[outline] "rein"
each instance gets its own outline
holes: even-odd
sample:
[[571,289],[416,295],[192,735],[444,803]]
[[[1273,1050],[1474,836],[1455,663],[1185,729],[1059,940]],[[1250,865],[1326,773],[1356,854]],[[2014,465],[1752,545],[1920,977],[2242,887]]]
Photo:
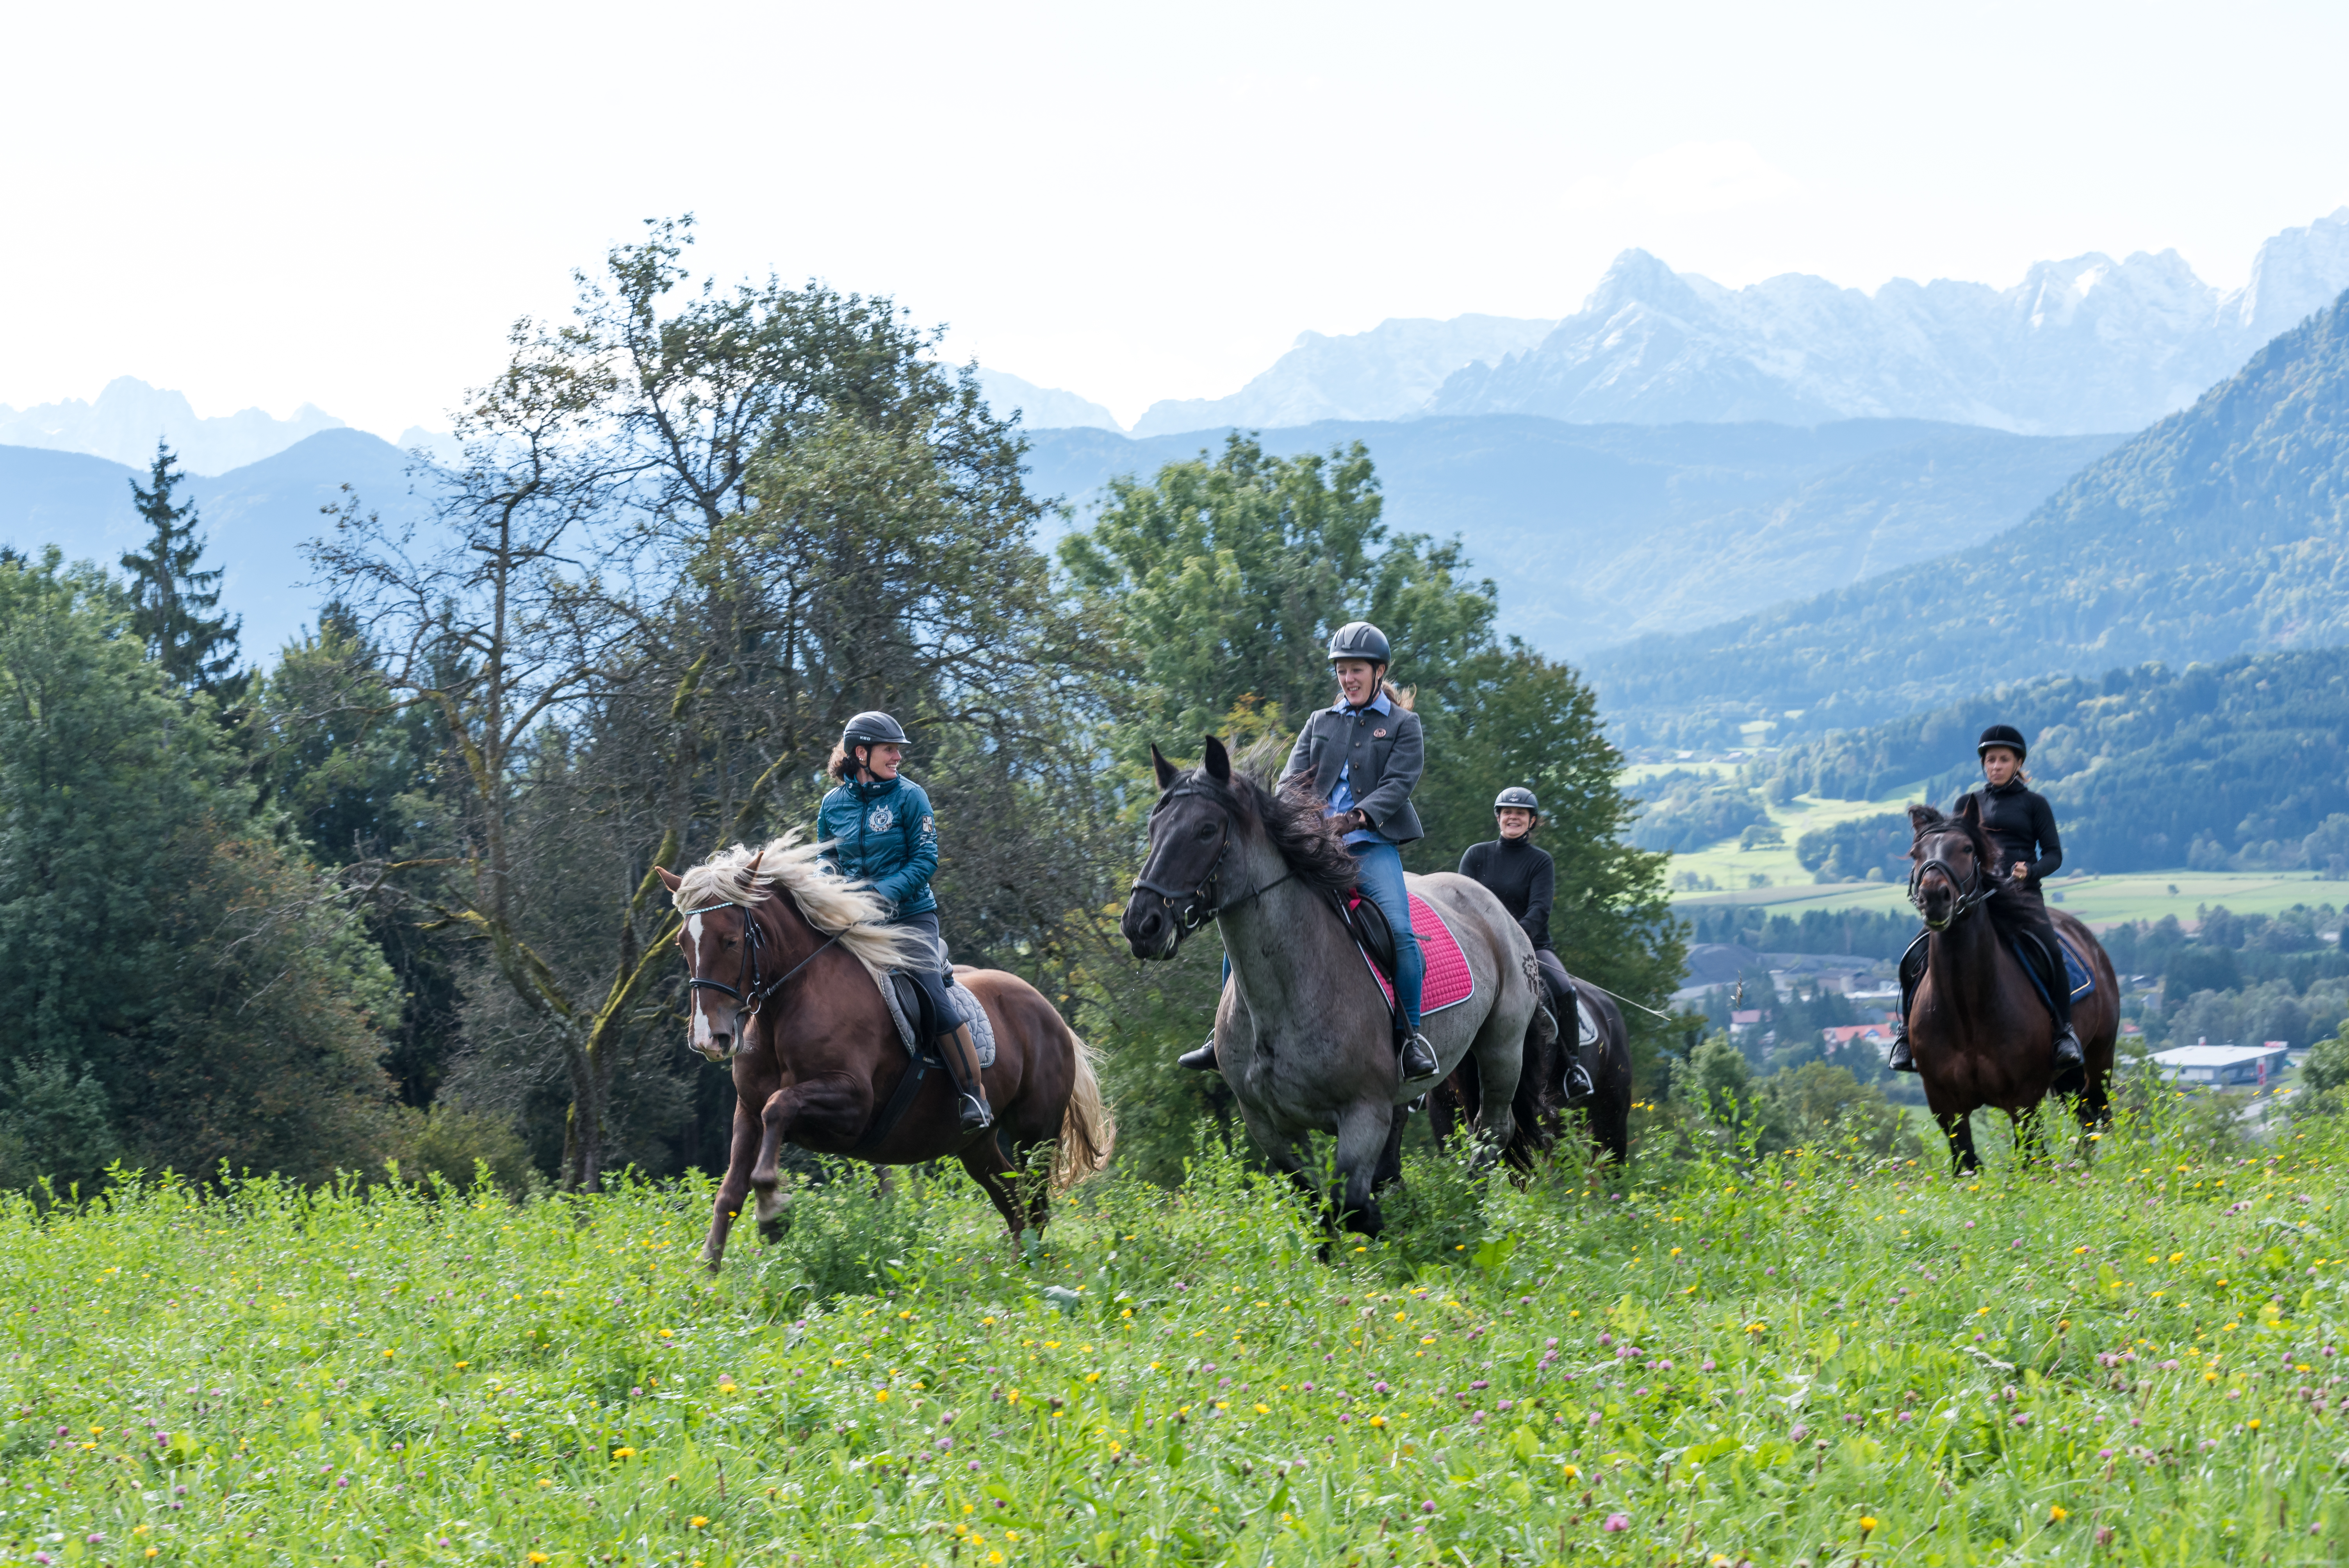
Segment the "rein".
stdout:
[[[1146,892],[1157,896],[1167,906],[1180,938],[1186,937],[1209,921],[1242,906],[1297,876],[1293,866],[1282,875],[1229,901],[1201,907],[1201,902],[1212,886],[1220,899],[1219,875],[1232,842],[1230,811],[1217,801],[1222,813],[1222,841],[1206,874],[1189,890],[1169,889],[1139,874],[1130,885],[1129,892]],[[1215,799],[1213,793],[1186,785],[1168,791],[1160,802],[1187,794]]]

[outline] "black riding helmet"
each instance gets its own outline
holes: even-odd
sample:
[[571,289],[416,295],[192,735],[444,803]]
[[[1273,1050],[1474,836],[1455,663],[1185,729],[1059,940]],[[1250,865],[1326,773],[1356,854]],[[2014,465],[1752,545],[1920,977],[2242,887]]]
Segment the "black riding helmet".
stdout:
[[886,744],[907,746],[911,743],[904,729],[891,715],[876,710],[870,710],[854,715],[844,726],[840,743],[842,751],[851,759],[854,759],[858,748]]
[[1533,813],[1536,822],[1539,821],[1540,810],[1537,796],[1530,789],[1523,787],[1509,787],[1501,790],[1495,799],[1493,808],[1495,817],[1505,808],[1521,809]]
[[2013,750],[2019,763],[2027,758],[2027,745],[2021,732],[2010,724],[1993,724],[1982,733],[1977,748],[1978,758],[1989,749],[1994,748],[2002,748]]
[[1383,666],[1391,664],[1391,645],[1385,634],[1375,625],[1366,622],[1352,622],[1342,626],[1331,635],[1326,657],[1332,663],[1343,659],[1362,659]]

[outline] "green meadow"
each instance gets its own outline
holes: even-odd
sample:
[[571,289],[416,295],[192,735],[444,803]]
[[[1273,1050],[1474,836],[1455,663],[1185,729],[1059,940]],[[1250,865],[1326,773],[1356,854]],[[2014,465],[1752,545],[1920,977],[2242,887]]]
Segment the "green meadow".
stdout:
[[1523,1189],[1439,1160],[1413,1162],[1383,1238],[1331,1251],[1289,1192],[1209,1150],[1176,1192],[1112,1176],[1077,1192],[1043,1241],[1013,1245],[965,1179],[905,1175],[884,1195],[862,1175],[801,1190],[783,1243],[763,1249],[745,1233],[714,1281],[695,1261],[710,1190],[694,1180],[517,1202],[487,1190],[123,1183],[98,1199],[0,1214],[9,1305],[0,1546],[10,1563],[2287,1563],[2338,1561],[2348,1520],[2342,1140],[2336,1121],[2310,1119],[2245,1146],[2220,1101],[2164,1101],[2095,1144],[2092,1161],[2021,1167],[1994,1136],[1985,1174],[1813,1150],[1758,1161],[1651,1123],[1628,1173],[1554,1168]]

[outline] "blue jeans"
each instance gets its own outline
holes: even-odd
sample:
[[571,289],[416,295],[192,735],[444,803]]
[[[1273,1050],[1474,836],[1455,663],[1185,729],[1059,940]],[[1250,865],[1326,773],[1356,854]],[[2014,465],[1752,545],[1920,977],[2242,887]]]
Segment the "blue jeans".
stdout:
[[[1389,842],[1348,844],[1358,863],[1358,884],[1361,892],[1386,917],[1397,945],[1395,985],[1410,1026],[1415,1032],[1420,1026],[1424,975],[1424,957],[1410,921],[1408,897],[1398,848]],[[1222,964],[1222,982],[1227,984],[1232,972],[1228,954]]]
[[1358,863],[1358,883],[1363,895],[1381,911],[1394,937],[1397,955],[1395,983],[1400,1001],[1412,1030],[1419,1029],[1425,966],[1424,958],[1413,928],[1404,873],[1398,848],[1389,841],[1348,844]]

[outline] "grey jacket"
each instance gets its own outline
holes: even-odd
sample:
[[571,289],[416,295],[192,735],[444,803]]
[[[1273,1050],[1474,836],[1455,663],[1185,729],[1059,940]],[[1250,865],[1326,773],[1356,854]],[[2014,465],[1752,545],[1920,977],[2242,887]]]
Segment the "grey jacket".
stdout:
[[1407,843],[1423,838],[1423,830],[1409,798],[1422,775],[1424,759],[1423,731],[1416,715],[1397,706],[1389,715],[1368,709],[1351,715],[1336,707],[1314,712],[1299,733],[1282,778],[1304,777],[1315,793],[1326,799],[1335,788],[1341,770],[1347,771],[1355,806],[1365,812],[1374,830],[1392,843]]

